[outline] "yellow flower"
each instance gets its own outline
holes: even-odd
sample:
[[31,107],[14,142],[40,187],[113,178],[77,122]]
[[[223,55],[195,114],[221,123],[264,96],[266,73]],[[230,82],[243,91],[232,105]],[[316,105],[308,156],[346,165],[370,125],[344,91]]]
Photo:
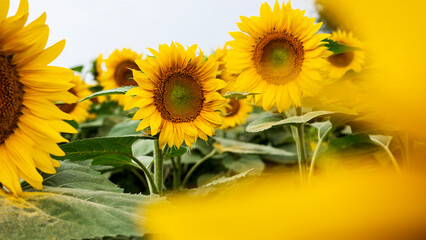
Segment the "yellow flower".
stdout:
[[[91,107],[92,102],[88,100],[82,102],[67,104],[62,104],[58,105],[61,110],[66,113],[70,114],[77,123],[81,123],[87,120],[89,116],[89,111]],[[92,93],[89,89],[87,84],[83,81],[79,75],[75,75],[73,80],[72,83],[76,85],[68,91],[75,95],[79,98],[81,99],[90,95]]]
[[172,43],[170,47],[165,44],[159,46],[159,51],[149,49],[155,57],[149,57],[145,60],[137,59],[136,63],[143,72],[133,69],[133,76],[139,87],[129,90],[126,95],[136,96],[126,104],[125,110],[139,107],[132,120],[142,119],[136,131],[150,127],[152,136],[160,132],[159,141],[161,147],[167,143],[170,147],[174,145],[179,148],[184,141],[190,147],[198,137],[207,141],[207,136],[212,136],[215,132],[214,127],[218,127],[223,123],[219,111],[225,102],[224,98],[217,91],[224,87],[225,83],[216,77],[218,65],[211,56],[204,62],[202,52],[196,57],[197,46],[193,45],[186,50],[181,44]]
[[422,239],[426,222],[425,188],[426,178],[424,174],[397,176],[392,172],[375,171],[367,173],[347,173],[339,175],[329,175],[316,179],[312,186],[301,189],[297,174],[286,177],[280,175],[252,178],[227,185],[218,189],[204,189],[184,194],[168,196],[168,201],[157,202],[141,212],[146,219],[141,225],[141,229],[151,231],[156,240],[205,240],[266,239],[270,240],[293,239],[305,240],[318,239]]
[[[223,109],[223,123],[220,129],[225,129],[234,127],[245,123],[246,118],[250,115],[248,114],[253,111],[253,108],[248,100],[244,99],[243,100],[229,99]],[[235,81],[238,75],[230,73],[226,67],[226,63],[224,59],[228,52],[227,45],[223,49],[219,48],[215,51],[214,56],[219,65],[218,71],[217,78],[225,81],[227,85],[226,87],[220,90],[220,92],[222,95],[229,91],[237,91],[234,87]]]
[[253,108],[250,103],[249,100],[245,99],[239,100],[234,99],[230,99],[227,104],[225,108],[225,114],[227,114],[223,116],[223,123],[220,129],[225,129],[234,127],[245,123],[245,119],[249,117],[249,113],[253,111]]
[[58,132],[76,133],[76,130],[66,123],[62,119],[72,120],[71,116],[61,111],[55,106],[54,102],[59,101],[70,103],[79,99],[67,91],[74,86],[71,82],[74,74],[71,70],[47,65],[59,55],[65,46],[65,40],[61,41],[46,49],[45,45],[48,39],[49,28],[45,23],[46,15],[42,14],[38,19],[25,26],[28,16],[28,0],[22,0],[15,15],[8,17],[9,1],[2,0],[0,4],[0,149],[0,183],[15,194],[21,194],[20,177],[35,188],[41,190],[43,178],[36,169],[52,174],[56,172],[55,167],[59,167],[60,163],[52,159],[50,155],[64,156],[64,152],[58,147],[57,142],[68,142]]
[[351,47],[358,48],[358,49],[353,51],[349,51],[342,53],[333,55],[327,58],[327,60],[330,64],[327,71],[329,72],[328,77],[333,79],[337,79],[342,77],[347,71],[352,70],[356,72],[360,72],[362,70],[366,60],[366,53],[363,49],[362,43],[357,39],[353,35],[351,32],[347,33],[347,32],[341,30],[337,30],[332,33],[331,39],[341,44]]
[[262,104],[264,110],[270,110],[275,104],[279,112],[286,110],[293,104],[300,107],[302,94],[314,94],[317,89],[317,81],[323,80],[317,69],[328,64],[324,58],[332,55],[321,42],[330,34],[316,34],[322,23],[314,24],[315,19],[304,16],[304,11],[291,9],[290,2],[280,8],[278,1],[276,1],[273,11],[267,3],[262,4],[260,11],[260,17],[241,17],[241,23],[237,24],[242,32],[231,32],[230,34],[235,40],[228,43],[232,48],[227,56],[228,68],[231,73],[240,74],[236,81],[236,88],[241,91],[245,91],[263,93],[255,99]]
[[[100,83],[104,88],[104,90],[108,89],[112,89],[124,86],[136,86],[137,84],[133,79],[132,73],[131,69],[135,69],[139,70],[138,66],[136,65],[134,61],[142,58],[142,54],[138,54],[130,49],[125,49],[119,50],[117,49],[106,59],[103,60],[105,64],[106,70],[100,72],[98,79]],[[111,95],[110,97],[112,101],[117,101],[120,105],[124,106],[130,98],[123,95]],[[98,70],[102,70],[99,66],[96,66]]]

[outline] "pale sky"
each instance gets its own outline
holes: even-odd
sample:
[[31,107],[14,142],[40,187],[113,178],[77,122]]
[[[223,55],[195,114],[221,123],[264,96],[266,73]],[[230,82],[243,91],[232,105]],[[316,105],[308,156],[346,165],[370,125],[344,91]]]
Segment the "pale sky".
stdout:
[[[126,47],[138,52],[148,53],[147,47],[158,49],[158,45],[164,43],[170,44],[173,40],[186,46],[196,44],[206,53],[210,54],[213,50],[232,39],[227,32],[239,30],[236,23],[240,21],[238,16],[259,16],[260,5],[265,0],[160,0],[154,1],[140,0],[29,0],[30,14],[28,19],[33,20],[45,12],[47,13],[47,23],[50,27],[49,46],[62,39],[66,39],[66,47],[60,56],[54,61],[52,65],[67,67],[71,67],[84,64],[88,67],[90,62],[101,52],[107,57],[114,49]],[[306,9],[306,14],[311,17],[316,16],[312,0],[292,0],[292,8]],[[9,15],[16,12],[19,0],[11,0]],[[275,4],[273,0],[266,0],[271,5]]]

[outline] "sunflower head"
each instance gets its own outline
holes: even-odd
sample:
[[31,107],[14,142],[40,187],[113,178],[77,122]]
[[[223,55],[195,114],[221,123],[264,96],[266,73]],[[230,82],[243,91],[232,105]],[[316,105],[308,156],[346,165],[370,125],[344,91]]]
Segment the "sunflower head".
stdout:
[[323,79],[317,70],[328,64],[324,58],[332,55],[321,42],[330,35],[326,34],[316,34],[322,23],[314,24],[315,19],[304,16],[304,11],[291,9],[290,3],[280,6],[277,0],[273,9],[266,3],[262,4],[260,11],[260,17],[241,17],[241,22],[237,24],[241,32],[230,32],[234,40],[227,43],[232,47],[226,58],[227,67],[231,73],[239,75],[234,86],[240,91],[246,91],[263,93],[256,99],[267,111],[275,105],[279,112],[288,109],[292,103],[297,106],[301,106],[301,95],[313,95],[318,88],[317,81]]
[[356,72],[360,72],[365,64],[366,60],[366,53],[363,49],[363,44],[349,32],[349,33],[341,30],[337,30],[332,33],[331,39],[341,44],[351,47],[356,48],[355,50],[332,55],[327,58],[327,61],[330,63],[328,67],[328,77],[332,79],[337,79],[342,77],[347,71],[352,70]]
[[154,56],[143,60],[139,59],[135,61],[141,71],[133,70],[134,79],[138,83],[139,87],[129,90],[126,95],[135,97],[125,106],[125,110],[139,107],[133,118],[135,120],[142,119],[136,131],[150,127],[151,134],[156,136],[159,132],[159,140],[161,147],[167,143],[170,147],[174,145],[179,148],[184,141],[190,147],[199,137],[207,141],[207,136],[212,136],[215,132],[214,128],[221,125],[222,121],[219,111],[225,102],[224,98],[217,91],[224,87],[225,83],[216,77],[218,65],[211,55],[205,62],[201,51],[198,57],[195,53],[198,47],[194,45],[186,49],[179,43],[173,43],[169,46],[165,44],[159,46],[159,51],[149,49]]
[[[105,71],[101,71],[101,73],[98,79],[101,85],[106,89],[112,89],[124,86],[136,86],[137,84],[133,78],[132,69],[140,70],[139,68],[135,63],[135,59],[141,59],[142,55],[135,52],[130,49],[125,49],[119,50],[117,49],[106,59],[103,60],[105,67]],[[110,100],[118,101],[119,105],[124,105],[131,98],[121,95],[113,95]]]
[[[81,102],[66,104],[62,104],[58,105],[61,110],[66,113],[70,114],[77,123],[81,123],[87,120],[89,116],[89,111],[91,107],[92,102],[89,100]],[[73,80],[72,83],[76,85],[72,88],[68,90],[71,93],[75,95],[80,99],[81,99],[90,95],[91,91],[89,90],[89,86],[83,81],[79,75],[75,75]]]
[[57,143],[68,141],[61,136],[59,132],[76,133],[75,129],[62,120],[72,120],[71,116],[59,110],[54,103],[58,101],[69,103],[79,100],[68,90],[75,85],[71,81],[74,73],[68,69],[58,67],[48,66],[61,52],[65,45],[65,41],[61,41],[46,49],[45,46],[48,40],[48,27],[45,23],[46,15],[44,14],[30,24],[25,25],[28,17],[28,0],[22,0],[15,15],[8,17],[9,1],[0,1],[0,123],[0,184],[15,194],[21,194],[20,177],[36,189],[42,189],[42,183],[43,179],[38,170],[51,174],[56,172],[55,167],[59,167],[59,162],[52,159],[51,155],[63,156],[64,152],[58,147]]

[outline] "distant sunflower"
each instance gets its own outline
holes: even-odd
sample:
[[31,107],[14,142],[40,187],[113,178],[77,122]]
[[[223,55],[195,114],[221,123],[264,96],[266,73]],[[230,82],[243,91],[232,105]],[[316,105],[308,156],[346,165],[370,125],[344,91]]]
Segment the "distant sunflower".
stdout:
[[[254,110],[250,103],[247,99],[238,100],[234,99],[228,99],[227,103],[222,111],[224,113],[223,117],[223,123],[220,129],[225,129],[234,127],[245,123],[245,119],[250,115],[248,114]],[[234,84],[236,79],[238,75],[230,73],[226,66],[225,57],[229,49],[225,46],[224,48],[219,48],[215,51],[214,56],[216,60],[219,64],[217,78],[225,81],[227,85],[226,87],[220,90],[220,92],[222,95],[229,91],[235,91]]]
[[366,61],[366,52],[362,49],[363,47],[361,42],[353,36],[353,34],[341,30],[337,30],[332,33],[331,39],[341,44],[351,47],[358,48],[357,50],[344,52],[342,53],[333,55],[328,57],[327,60],[330,64],[328,68],[329,75],[328,73],[329,78],[336,79],[341,78],[347,71],[352,70],[356,72],[360,72],[363,68]]
[[[98,78],[102,86],[106,89],[112,89],[124,86],[136,86],[137,84],[133,79],[132,73],[131,69],[135,69],[139,70],[138,66],[134,63],[135,59],[141,59],[143,54],[138,54],[130,49],[125,49],[119,50],[117,49],[106,59],[103,60],[105,64],[106,70],[101,72]],[[112,101],[117,101],[120,105],[124,106],[130,98],[123,95],[111,95],[110,97]]]
[[261,4],[260,17],[241,17],[241,23],[237,23],[242,32],[231,32],[230,34],[235,40],[227,43],[232,47],[228,55],[228,68],[231,73],[240,74],[236,81],[236,88],[240,91],[246,91],[263,93],[256,99],[266,111],[276,105],[279,112],[288,109],[293,102],[296,106],[301,106],[301,98],[302,94],[314,95],[318,87],[316,81],[323,80],[317,69],[328,65],[325,58],[331,55],[322,42],[330,34],[316,34],[322,23],[314,24],[315,19],[304,16],[304,11],[292,10],[289,2],[281,7],[276,0],[273,11],[267,3]]
[[[76,103],[66,104],[62,104],[58,105],[61,110],[66,113],[70,114],[77,123],[81,123],[85,121],[89,118],[89,111],[91,107],[92,102],[90,100],[86,100],[86,101]],[[68,91],[75,95],[80,99],[81,99],[90,95],[91,93],[87,84],[83,81],[79,75],[75,75],[73,80],[72,83],[76,85]]]
[[61,41],[46,49],[45,45],[48,39],[49,28],[45,23],[46,15],[42,14],[38,19],[25,26],[28,16],[28,0],[22,0],[15,15],[8,17],[9,1],[0,1],[0,137],[0,183],[14,194],[21,194],[20,177],[37,189],[41,190],[43,178],[37,170],[51,174],[56,172],[55,168],[60,165],[58,161],[52,159],[50,155],[65,156],[64,152],[58,147],[57,143],[68,141],[60,135],[60,132],[75,133],[77,131],[61,119],[72,120],[71,116],[61,111],[55,106],[54,102],[59,101],[70,103],[79,99],[67,91],[74,86],[71,82],[74,74],[71,70],[47,65],[59,55],[64,47],[66,41]]
[[234,127],[245,123],[245,119],[249,117],[249,113],[253,111],[253,108],[249,101],[250,100],[244,99],[239,100],[235,99],[230,99],[227,104],[225,108],[226,113],[223,117],[223,123],[220,129],[225,129]]
[[159,51],[149,49],[155,57],[149,57],[145,60],[137,59],[136,63],[143,72],[133,69],[133,76],[139,87],[129,90],[126,95],[134,95],[133,99],[127,103],[124,110],[139,107],[133,118],[135,120],[142,119],[136,131],[150,127],[151,135],[159,134],[159,142],[162,148],[167,142],[170,147],[174,145],[179,148],[184,141],[190,147],[198,137],[207,141],[207,136],[212,136],[215,132],[214,128],[222,125],[222,119],[219,111],[225,102],[224,98],[217,91],[224,87],[225,83],[216,77],[218,65],[211,56],[204,62],[202,51],[196,56],[197,45],[193,45],[186,50],[180,43],[173,43],[169,46],[165,44],[159,46]]

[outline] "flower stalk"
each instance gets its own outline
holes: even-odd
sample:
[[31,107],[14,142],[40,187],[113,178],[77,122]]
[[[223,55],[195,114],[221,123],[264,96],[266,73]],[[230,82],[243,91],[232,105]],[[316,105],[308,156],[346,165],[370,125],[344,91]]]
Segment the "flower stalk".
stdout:
[[158,190],[158,194],[161,196],[163,192],[163,155],[159,145],[159,141],[158,138],[155,138],[153,142],[154,156],[154,181],[156,186]]

